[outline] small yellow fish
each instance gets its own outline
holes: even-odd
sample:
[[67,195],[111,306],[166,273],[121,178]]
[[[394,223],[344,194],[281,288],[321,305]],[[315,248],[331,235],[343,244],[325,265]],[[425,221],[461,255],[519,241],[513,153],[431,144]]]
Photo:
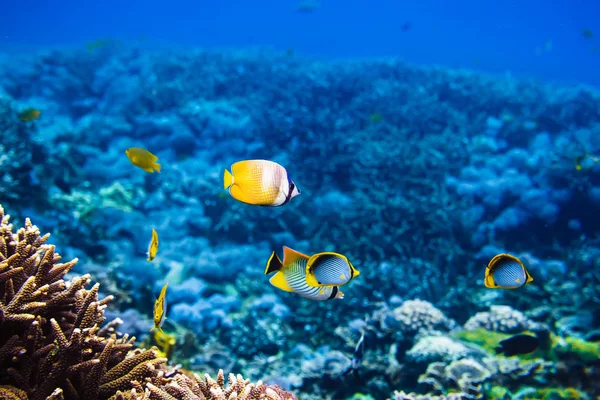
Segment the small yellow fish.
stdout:
[[154,228],[152,230],[152,237],[149,246],[148,253],[147,251],[148,256],[147,260],[149,261],[153,261],[158,251],[159,242],[158,238],[158,234]]
[[247,204],[263,206],[281,206],[290,201],[290,199],[300,194],[300,192],[293,181],[289,177],[285,168],[275,162],[266,160],[246,160],[234,163],[231,167],[231,174],[226,168],[224,171],[224,189],[228,189],[231,196],[239,201]]
[[310,257],[306,265],[307,284],[312,287],[316,287],[333,285],[340,286],[344,285],[361,273],[351,264],[347,257],[341,254],[330,252],[318,253]]
[[130,148],[125,151],[127,156],[132,164],[150,173],[154,173],[154,171],[160,172],[161,168],[161,164],[155,163],[159,158],[147,150],[142,148]]
[[306,268],[309,258],[308,256],[284,246],[284,262],[281,261],[274,251],[267,262],[264,274],[267,275],[275,273],[269,281],[272,285],[284,291],[296,293],[303,297],[314,300],[322,300],[340,299],[344,298],[344,294],[340,291],[338,286],[334,285],[315,287],[309,286],[306,281]]
[[31,108],[23,111],[19,114],[19,119],[24,122],[28,122],[31,121],[36,120],[40,117],[41,113],[40,111],[36,109]]
[[162,327],[166,318],[167,305],[166,292],[168,285],[168,281],[162,288],[159,296],[156,300],[154,306],[154,327],[150,331],[158,330],[164,333]]
[[489,263],[485,270],[484,283],[485,287],[490,288],[517,289],[533,281],[533,279],[526,269],[521,260],[509,254],[497,254]]

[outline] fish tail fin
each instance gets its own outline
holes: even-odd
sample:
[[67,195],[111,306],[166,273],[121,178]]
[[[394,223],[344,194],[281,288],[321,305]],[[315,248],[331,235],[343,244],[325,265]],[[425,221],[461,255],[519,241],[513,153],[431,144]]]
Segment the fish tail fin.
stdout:
[[161,171],[161,164],[157,163],[154,163],[153,167],[155,171],[156,170],[159,174]]
[[150,329],[149,332],[152,332],[156,330],[158,328],[154,327]]
[[283,266],[282,262],[277,255],[275,251],[273,251],[270,257],[267,262],[264,274],[267,275],[280,270]]
[[233,183],[233,175],[226,169],[224,169],[224,189],[228,189]]

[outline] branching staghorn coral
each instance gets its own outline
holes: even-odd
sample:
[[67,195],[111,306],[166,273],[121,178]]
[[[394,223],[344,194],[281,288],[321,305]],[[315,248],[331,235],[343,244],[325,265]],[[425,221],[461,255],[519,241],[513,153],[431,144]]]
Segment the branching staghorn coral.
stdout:
[[86,290],[90,280],[89,274],[67,280],[63,277],[77,264],[77,258],[64,264],[52,245],[45,244],[50,235],[41,236],[38,228],[28,219],[16,233],[0,205],[0,398],[36,400],[51,399],[216,399],[251,399],[294,400],[294,396],[275,386],[266,385],[260,382],[253,384],[239,376],[229,375],[229,388],[224,388],[224,378],[221,370],[216,381],[207,375],[203,381],[196,375],[190,377],[180,371],[169,369],[165,366],[167,359],[158,357],[156,348],[145,350],[134,348],[135,337],[117,336],[115,329],[121,322],[117,319],[101,327],[105,320],[104,309],[113,296],[98,299],[99,283]]

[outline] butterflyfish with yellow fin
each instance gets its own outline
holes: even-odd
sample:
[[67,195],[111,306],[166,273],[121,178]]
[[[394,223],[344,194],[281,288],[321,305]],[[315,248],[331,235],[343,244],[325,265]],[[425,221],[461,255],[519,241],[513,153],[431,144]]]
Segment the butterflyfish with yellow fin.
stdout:
[[281,206],[289,202],[290,199],[300,194],[300,192],[293,181],[289,176],[285,168],[277,163],[267,160],[246,160],[234,163],[231,167],[231,173],[226,168],[224,171],[224,190],[228,189],[231,196],[241,202],[248,204],[262,206]]
[[142,148],[137,148],[128,148],[125,152],[131,163],[149,173],[153,173],[155,171],[160,173],[161,169],[161,164],[157,163],[158,157],[153,154],[147,150]]
[[153,228],[152,231],[152,235],[147,254],[148,256],[147,261],[153,261],[158,251],[159,242],[158,235],[157,231]]
[[345,296],[338,287],[333,285],[329,286],[312,287],[307,284],[306,277],[306,267],[310,257],[301,253],[284,246],[284,259],[282,262],[275,252],[272,253],[267,263],[265,270],[265,275],[275,274],[270,278],[269,282],[274,286],[284,291],[296,293],[303,297],[314,300],[322,300],[341,299]]
[[533,281],[533,279],[520,259],[509,254],[498,254],[489,262],[485,270],[484,285],[488,288],[517,289]]
[[361,274],[344,255],[332,252],[318,253],[310,257],[307,263],[307,284],[312,287],[333,285],[340,286],[344,285],[352,279]]
[[154,327],[150,331],[158,330],[164,333],[162,327],[166,318],[167,304],[166,292],[168,285],[168,281],[161,290],[160,294],[156,300],[154,306],[154,314],[153,318],[154,322]]

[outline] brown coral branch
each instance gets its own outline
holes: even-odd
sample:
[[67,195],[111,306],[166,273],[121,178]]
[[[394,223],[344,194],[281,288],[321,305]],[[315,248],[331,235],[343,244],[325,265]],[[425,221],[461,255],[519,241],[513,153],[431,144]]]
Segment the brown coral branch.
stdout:
[[115,329],[121,320],[110,322],[101,328],[105,320],[104,311],[112,296],[98,300],[99,284],[86,289],[91,280],[88,274],[65,281],[64,276],[76,265],[77,259],[59,264],[61,258],[52,245],[46,244],[49,235],[41,236],[38,228],[27,219],[24,226],[14,233],[8,217],[0,205],[0,334],[0,398],[20,400],[103,400],[107,399],[132,400],[150,399],[217,400],[235,398],[239,400],[249,399],[292,400],[294,396],[276,387],[261,383],[253,384],[239,376],[230,375],[226,388],[223,372],[219,371],[216,381],[206,374],[204,381],[196,375],[192,377],[166,366],[167,359],[157,357],[157,349],[143,350],[134,348],[135,337],[118,336]]

